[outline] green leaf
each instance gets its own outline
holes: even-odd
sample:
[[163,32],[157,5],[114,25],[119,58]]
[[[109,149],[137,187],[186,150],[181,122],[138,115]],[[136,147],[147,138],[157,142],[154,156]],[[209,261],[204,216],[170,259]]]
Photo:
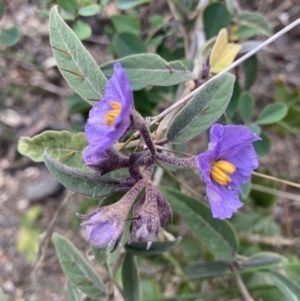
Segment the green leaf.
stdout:
[[14,45],[19,41],[20,37],[20,31],[17,27],[13,26],[13,27],[3,30],[0,34],[0,39],[3,44],[8,47],[10,47]]
[[275,103],[277,104],[270,104],[265,107],[260,113],[257,118],[255,122],[258,125],[263,125],[275,123],[280,121],[287,115],[288,111],[288,107],[286,105],[279,103]]
[[253,145],[258,156],[261,158],[265,156],[270,152],[271,148],[271,141],[269,137],[264,133],[261,133],[260,136],[262,139],[263,140],[255,141],[253,144]]
[[178,191],[168,187],[160,186],[161,191],[163,192],[175,212],[177,212],[190,228],[199,241],[215,256],[220,260],[231,261],[233,260],[237,249],[237,242],[235,234],[229,222],[213,218],[210,208],[204,203],[183,194]]
[[248,39],[252,37],[257,35],[257,30],[254,28],[249,27],[244,25],[241,25],[238,29],[235,34],[241,39]]
[[233,0],[225,0],[226,5],[227,9],[231,15],[234,15],[234,7]]
[[198,134],[204,131],[208,128],[224,113],[232,95],[234,85],[235,77],[228,73],[222,75],[214,78],[206,84],[202,88],[177,115],[173,120],[167,133],[167,139],[173,143],[182,143],[189,140]]
[[246,126],[256,134],[256,135],[260,136],[261,132],[261,127],[257,125],[253,124],[249,124]]
[[147,296],[147,299],[151,299],[158,300],[155,298],[158,298],[163,295],[162,294],[161,292],[162,288],[161,284],[153,277],[150,277],[152,278],[142,280],[142,294],[143,296]]
[[251,189],[250,184],[250,182],[244,184],[243,185],[242,183],[240,193],[242,198],[245,199],[247,198],[249,194]]
[[136,258],[132,254],[128,253],[126,253],[122,269],[122,280],[125,297],[126,301],[141,301],[142,299],[140,283],[139,275],[138,274],[138,270],[136,262]]
[[68,282],[68,295],[69,301],[81,301],[81,297],[75,285],[73,285],[69,280]]
[[50,15],[50,11],[45,9],[36,9],[35,11],[40,14],[44,16],[49,17]]
[[0,286],[0,301],[6,301],[7,300]]
[[[277,197],[273,195],[266,192],[264,192],[252,189],[250,195],[253,200],[253,201],[256,206],[260,206],[264,208],[268,208],[272,206],[276,200],[278,198]],[[259,185],[263,187],[271,189],[276,190],[276,186],[273,180],[268,179],[252,175],[252,180],[251,180],[254,185]],[[269,173],[265,171],[264,174],[269,174]]]
[[227,272],[228,272],[230,267],[228,263],[220,261],[215,262],[198,263],[187,266],[185,270],[188,276],[193,279],[198,278],[206,278],[219,276],[223,275]]
[[117,33],[129,33],[135,35],[139,35],[140,31],[140,27],[139,20],[136,18],[132,16],[126,15],[118,15],[116,16],[112,16],[111,19]]
[[56,150],[57,154],[56,158],[58,158],[70,166],[82,168],[82,169],[89,170],[89,169],[85,167],[83,168],[83,162],[81,158],[82,151],[88,144],[84,133],[80,133],[72,134],[67,131],[46,131],[32,138],[26,137],[21,137],[18,144],[18,151],[23,155],[27,156],[32,160],[36,162],[43,162],[43,157],[44,151],[47,147],[50,150]]
[[300,299],[300,289],[299,285],[298,285],[290,279],[281,274],[274,272],[268,271],[270,272],[262,272],[262,274],[263,274],[272,281],[285,297],[285,300],[292,301],[299,301]]
[[206,34],[206,40],[208,40],[213,37],[218,35],[219,31],[223,28],[227,28],[229,24],[230,18],[229,19],[229,14],[225,5],[219,2],[215,2],[208,5],[205,9],[203,13],[203,17],[205,36]]
[[58,161],[53,158],[53,151],[51,156],[46,149],[44,156],[44,161],[49,171],[66,187],[71,190],[84,195],[93,197],[98,198],[105,196],[116,190],[118,182],[118,180],[98,175],[94,173],[86,172],[82,170],[70,167]]
[[260,41],[248,41],[241,43],[242,47],[242,49],[240,50],[240,54],[243,54],[249,52],[254,49],[261,45],[263,43]]
[[77,0],[56,0],[56,3],[62,8],[67,11],[72,12],[70,13],[75,14],[76,10],[78,6]]
[[82,255],[79,252],[71,242],[62,236],[56,233],[52,234],[52,240],[55,246],[56,251],[62,268],[69,281],[81,291],[91,298],[102,298],[106,296],[106,292],[105,287],[102,281]]
[[163,241],[153,242],[149,250],[146,250],[147,242],[134,242],[130,244],[126,244],[125,247],[126,252],[139,256],[147,256],[160,254],[164,252],[168,252],[169,251],[174,247],[181,241],[181,237],[179,237],[173,241]]
[[80,7],[78,11],[79,15],[87,17],[87,16],[91,16],[96,15],[99,11],[99,7],[98,5],[93,3],[89,3],[88,5],[81,7]]
[[240,115],[243,120],[245,123],[249,122],[253,114],[254,110],[255,102],[253,96],[248,92],[244,92],[240,95],[239,100],[239,109]]
[[107,248],[97,248],[92,246],[93,255],[94,255],[96,261],[100,266],[104,268],[108,271],[113,267],[108,267],[108,258],[110,255],[109,249]]
[[111,77],[113,73],[113,65],[118,61],[122,64],[122,66],[126,71],[128,76],[131,83],[136,83],[148,85],[161,86],[166,86],[178,84],[178,83],[194,79],[194,75],[186,69],[182,63],[178,61],[167,62],[159,56],[155,54],[138,54],[119,59],[117,61],[113,61],[103,65],[100,67],[103,72],[107,77]]
[[81,21],[82,20],[78,20],[73,24],[72,29],[76,35],[80,40],[84,40],[89,38],[91,36],[92,32],[91,26],[85,22]]
[[135,35],[128,33],[115,34],[112,40],[112,49],[116,56],[120,58],[123,57],[135,54],[148,52],[145,45],[141,39]]
[[230,117],[233,115],[238,105],[238,101],[241,93],[241,88],[239,83],[238,80],[235,80],[233,91],[230,101],[226,110],[226,114]]
[[5,11],[5,7],[3,1],[4,0],[0,0],[0,21],[2,19]]
[[119,8],[124,10],[129,9],[138,5],[146,3],[152,1],[150,0],[117,0],[116,3]]
[[71,95],[66,98],[66,104],[68,117],[69,116],[79,113],[86,113],[91,109],[91,105],[89,103],[85,102],[83,98],[79,95],[75,93]]
[[91,104],[93,104],[103,97],[106,82],[106,78],[92,57],[81,43],[75,34],[66,24],[58,14],[57,7],[53,7],[50,13],[50,40],[57,63],[59,69],[66,80],[76,93],[77,93],[84,99]]
[[272,35],[272,30],[267,19],[266,19],[264,15],[261,14],[256,12],[244,11],[239,14],[237,20],[239,24],[255,29],[257,35],[264,35],[268,36],[268,37]]
[[270,266],[274,267],[275,264],[280,264],[286,261],[284,257],[279,254],[271,252],[259,252],[261,253],[257,253],[249,258],[247,261],[242,262],[239,266],[239,268],[243,270],[257,268],[257,267],[261,268],[265,267],[266,269]]
[[244,85],[245,90],[250,90],[250,89],[254,84],[257,78],[258,72],[259,67],[257,57],[256,58],[255,54],[242,63],[243,70],[245,80]]

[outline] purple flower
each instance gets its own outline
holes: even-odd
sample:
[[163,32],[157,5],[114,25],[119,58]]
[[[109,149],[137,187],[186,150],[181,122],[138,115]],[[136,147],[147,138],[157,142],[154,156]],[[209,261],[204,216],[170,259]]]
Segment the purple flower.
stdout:
[[211,208],[213,217],[221,219],[230,218],[237,209],[243,206],[239,199],[240,185],[246,183],[250,180],[252,171],[258,167],[258,157],[251,142],[253,142],[261,139],[249,129],[243,126],[228,125],[224,126],[220,124],[214,124],[210,131],[210,141],[208,150],[198,156],[198,161],[203,179],[207,186],[206,191]]
[[85,134],[90,145],[83,150],[83,159],[87,164],[91,164],[102,159],[105,154],[103,156],[103,152],[112,146],[116,141],[118,139],[122,137],[130,127],[131,123],[130,115],[132,110],[132,93],[127,75],[120,63],[114,64],[114,74],[107,82],[103,99],[96,103],[90,111],[89,114],[89,118],[85,127]]
[[94,246],[96,247],[103,248],[115,245],[111,251],[112,252],[117,248],[124,230],[126,219],[132,205],[139,193],[141,192],[145,185],[145,181],[139,181],[117,202],[111,205],[105,206],[98,209],[90,213],[86,214],[81,214],[77,213],[76,216],[82,219],[86,219],[87,221],[82,223],[81,225],[86,227],[86,240]]
[[79,218],[84,219],[89,219],[81,225],[86,227],[86,240],[91,244],[96,247],[103,248],[111,246],[114,244],[116,249],[120,238],[123,232],[125,223],[125,219],[128,212],[126,211],[120,210],[120,207],[118,203],[112,205],[103,207],[98,209],[93,212],[84,215],[80,214],[76,214]]

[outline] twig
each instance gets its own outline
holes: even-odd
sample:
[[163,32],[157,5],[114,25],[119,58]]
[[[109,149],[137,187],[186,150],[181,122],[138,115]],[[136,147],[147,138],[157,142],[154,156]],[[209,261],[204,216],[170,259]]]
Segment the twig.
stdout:
[[262,236],[258,234],[252,234],[241,232],[239,232],[239,237],[246,240],[250,242],[257,243],[274,246],[274,247],[285,246],[295,246],[299,247],[300,245],[300,239],[298,238],[286,238],[279,236],[271,236],[273,237]]
[[150,117],[152,121],[151,124],[162,118],[171,112],[179,106],[181,105],[197,93],[202,89],[204,88],[204,86],[214,79],[221,76],[227,72],[230,71],[250,57],[255,54],[260,50],[268,45],[286,33],[292,29],[296,26],[300,24],[300,18],[297,19],[297,20],[293,22],[271,37],[265,41],[257,47],[246,54],[237,60],[231,65],[219,73],[202,85],[181,99],[165,110],[161,113],[156,116]]
[[183,187],[187,190],[193,195],[196,197],[200,196],[199,195],[199,193],[193,189],[188,185],[184,182],[179,179],[171,172],[160,163],[157,161],[156,160],[157,165],[159,165],[163,170],[165,172],[172,178],[176,181]]
[[53,217],[51,221],[46,229],[41,235],[41,239],[39,245],[39,254],[34,267],[30,275],[31,281],[30,289],[33,286],[36,280],[36,276],[37,272],[41,265],[45,257],[48,245],[53,228],[59,215],[62,210],[66,205],[73,197],[76,193],[74,192],[68,191],[67,193]]
[[298,188],[300,188],[300,184],[285,180],[281,179],[271,176],[263,174],[256,172],[253,171],[252,174],[259,177],[265,178],[271,180],[291,186]]
[[[240,292],[244,299],[244,301],[254,301],[254,300],[251,296],[246,287],[240,275],[236,273],[235,275],[236,281],[237,286],[240,291]],[[234,270],[236,270],[233,267],[231,268]]]
[[169,7],[171,13],[174,19],[179,22],[179,23],[178,27],[182,34],[184,42],[185,56],[186,57],[187,57],[189,50],[188,48],[189,44],[189,40],[187,35],[184,29],[184,28],[181,23],[182,21],[180,17],[178,15],[175,7],[173,2],[170,0],[168,0],[166,1]]
[[194,156],[194,155],[183,152],[181,152],[171,149],[157,145],[154,146],[157,148],[157,149],[172,153],[178,154],[181,155],[188,157]]
[[300,196],[296,194],[286,192],[282,191],[278,191],[274,189],[259,185],[251,183],[251,189],[253,189],[258,191],[263,192],[280,197],[298,202],[300,202]]

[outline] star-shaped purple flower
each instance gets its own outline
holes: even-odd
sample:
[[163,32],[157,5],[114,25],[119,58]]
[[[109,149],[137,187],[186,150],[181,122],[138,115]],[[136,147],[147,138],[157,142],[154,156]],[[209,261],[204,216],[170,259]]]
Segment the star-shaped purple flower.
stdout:
[[124,135],[129,128],[131,123],[130,115],[132,110],[132,93],[127,75],[120,63],[114,64],[114,72],[112,77],[107,82],[103,99],[102,99],[93,106],[89,113],[89,118],[85,127],[85,134],[90,145],[83,150],[83,159],[87,164],[91,164],[103,159],[107,156],[104,151],[111,147],[116,141]]
[[262,139],[245,126],[228,125],[224,126],[220,124],[214,124],[210,131],[210,141],[208,150],[198,156],[198,161],[203,179],[207,186],[206,190],[208,199],[212,210],[213,217],[221,219],[230,218],[237,209],[243,206],[239,198],[240,185],[246,183],[250,180],[252,171],[258,167],[258,158],[253,146],[252,142]]

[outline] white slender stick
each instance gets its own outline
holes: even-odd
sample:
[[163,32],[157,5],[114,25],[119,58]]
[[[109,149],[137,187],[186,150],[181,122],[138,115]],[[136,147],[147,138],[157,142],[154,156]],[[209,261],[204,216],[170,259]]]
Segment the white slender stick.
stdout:
[[297,19],[297,20],[293,22],[271,37],[265,41],[257,47],[246,54],[237,60],[231,65],[199,87],[181,99],[165,110],[161,113],[156,116],[150,117],[151,121],[152,120],[151,124],[153,124],[158,120],[162,118],[168,114],[182,104],[193,96],[201,90],[207,83],[216,78],[231,70],[241,63],[243,62],[254,54],[280,37],[292,29],[296,26],[300,24],[300,18]]

